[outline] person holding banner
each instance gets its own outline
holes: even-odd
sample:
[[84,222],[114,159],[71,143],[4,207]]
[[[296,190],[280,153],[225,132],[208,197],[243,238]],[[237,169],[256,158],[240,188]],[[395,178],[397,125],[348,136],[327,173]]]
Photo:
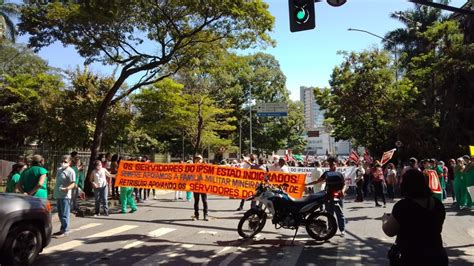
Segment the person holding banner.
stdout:
[[[319,160],[316,160],[314,164],[315,167],[311,174],[311,181],[313,182],[317,181],[322,175],[323,173],[322,167],[321,169],[321,164]],[[310,187],[309,190],[310,194],[313,194],[318,192],[324,189],[324,182],[322,183],[317,183],[312,186],[314,187]]]
[[[199,204],[200,198],[202,199],[203,207],[203,219],[204,221],[208,221],[208,209],[207,194],[205,193],[201,193],[193,192],[194,198],[194,215],[193,220],[199,220]],[[193,163],[195,164],[199,164],[203,163],[203,157],[200,155],[196,155],[193,159]]]

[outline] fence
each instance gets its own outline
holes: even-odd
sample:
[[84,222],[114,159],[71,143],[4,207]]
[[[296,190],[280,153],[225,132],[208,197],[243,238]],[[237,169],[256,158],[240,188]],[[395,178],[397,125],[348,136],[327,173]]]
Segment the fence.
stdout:
[[[27,147],[28,148],[12,149],[0,149],[0,160],[5,160],[15,162],[18,156],[23,155],[27,160],[35,154],[39,154],[43,156],[45,161],[44,167],[49,171],[47,185],[49,195],[53,190],[55,185],[55,181],[56,169],[61,165],[62,157],[63,155],[70,154],[73,150],[65,151],[58,151],[46,149],[33,148]],[[89,165],[90,152],[86,151],[78,151],[78,156],[86,167]],[[4,192],[6,187],[7,177],[4,173],[0,178],[1,181],[0,186],[0,192]]]
[[[48,179],[47,181],[48,195],[51,195],[54,189],[55,185],[55,181],[56,171],[61,164],[63,154],[64,155],[69,154],[74,150],[65,150],[59,151],[41,148],[29,147],[14,149],[6,149],[0,148],[0,160],[5,160],[15,162],[20,154],[21,155],[28,159],[35,154],[39,154],[43,156],[45,161],[44,167],[48,170]],[[83,151],[75,150],[78,154],[78,156],[81,160],[84,166],[84,170],[88,168],[91,153],[88,151]],[[0,173],[0,192],[4,192],[6,187],[7,175]],[[138,155],[122,153],[121,156],[124,157],[135,157]]]

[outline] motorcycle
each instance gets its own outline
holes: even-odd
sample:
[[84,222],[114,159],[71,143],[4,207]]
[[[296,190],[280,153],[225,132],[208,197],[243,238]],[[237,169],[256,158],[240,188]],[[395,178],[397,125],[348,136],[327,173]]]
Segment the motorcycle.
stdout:
[[318,241],[325,241],[333,237],[337,230],[337,222],[333,215],[324,210],[324,204],[329,201],[334,199],[338,196],[324,191],[318,192],[303,199],[299,200],[295,200],[280,188],[266,184],[260,183],[257,187],[254,195],[245,200],[256,200],[261,203],[257,206],[247,211],[241,219],[238,225],[238,232],[241,237],[246,238],[252,238],[264,228],[267,218],[267,211],[271,214],[273,223],[276,229],[282,228],[296,230],[293,240],[293,242],[300,226],[305,226],[308,234],[314,239]]

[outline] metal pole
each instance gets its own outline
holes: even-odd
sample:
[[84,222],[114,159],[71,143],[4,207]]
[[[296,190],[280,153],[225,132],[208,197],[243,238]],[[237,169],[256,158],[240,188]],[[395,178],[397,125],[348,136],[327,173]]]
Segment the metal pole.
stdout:
[[242,153],[242,121],[240,118],[239,123],[239,154],[238,159],[241,159]]
[[250,154],[253,154],[253,150],[252,133],[252,91],[251,86],[249,92],[250,102],[249,107],[250,113],[249,111],[250,123]]
[[182,159],[184,163],[185,161],[185,155],[184,150],[185,152],[184,145],[184,131],[182,134]]

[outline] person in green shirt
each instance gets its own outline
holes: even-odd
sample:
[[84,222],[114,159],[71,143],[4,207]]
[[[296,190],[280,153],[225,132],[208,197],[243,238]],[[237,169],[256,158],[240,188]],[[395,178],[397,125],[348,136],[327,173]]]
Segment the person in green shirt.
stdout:
[[78,197],[82,192],[84,188],[84,179],[85,177],[84,172],[84,168],[81,160],[79,157],[75,157],[71,168],[74,170],[75,174],[75,181],[76,185],[72,192],[72,208],[73,212],[77,213],[79,210],[78,201],[77,203]]
[[472,200],[469,193],[467,184],[468,178],[470,173],[469,168],[466,167],[465,162],[463,158],[457,158],[457,166],[455,167],[454,174],[455,178],[454,181],[455,195],[456,199],[456,203],[460,209],[470,208],[472,205]]
[[48,171],[43,167],[44,163],[44,158],[40,155],[33,155],[32,160],[31,167],[23,171],[20,176],[20,179],[17,185],[17,190],[22,193],[44,199],[48,199],[47,182],[47,175]]
[[8,178],[6,189],[6,192],[9,193],[15,193],[16,191],[16,186],[20,179],[20,175],[21,173],[26,167],[25,163],[19,162],[21,163],[17,163],[12,166],[12,170]]

